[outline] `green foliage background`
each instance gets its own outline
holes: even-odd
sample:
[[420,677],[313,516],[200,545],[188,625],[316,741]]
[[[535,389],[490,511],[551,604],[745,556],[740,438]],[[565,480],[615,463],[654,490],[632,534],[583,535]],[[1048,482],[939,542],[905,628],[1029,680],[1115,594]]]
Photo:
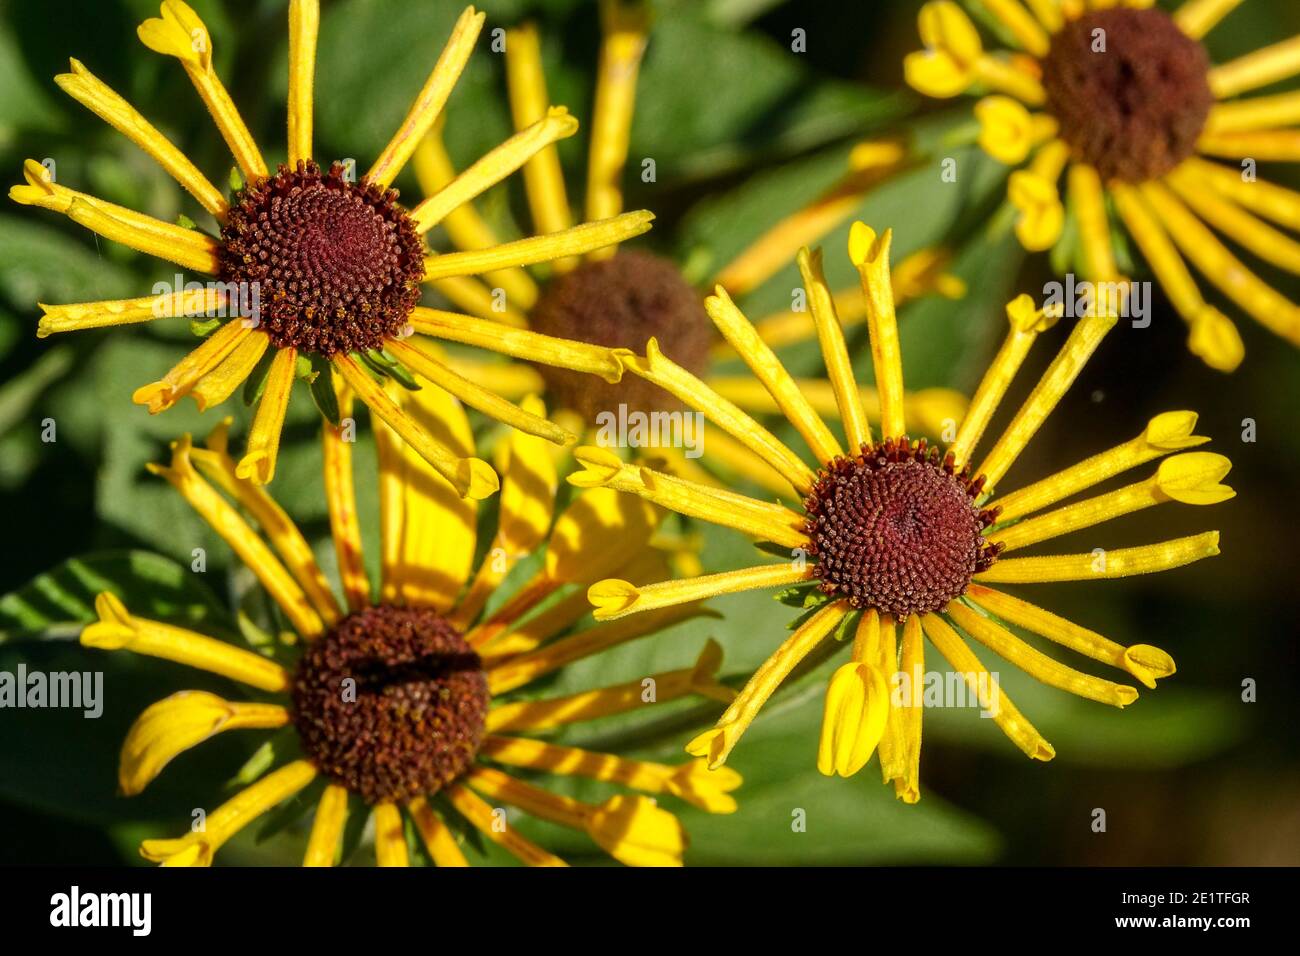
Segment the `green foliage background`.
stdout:
[[[1051,765],[1032,764],[972,711],[927,711],[920,805],[904,807],[879,782],[874,765],[850,781],[822,778],[812,767],[823,685],[832,662],[801,676],[768,707],[731,761],[747,778],[738,815],[712,818],[675,803],[693,834],[692,863],[1295,863],[1300,842],[1300,775],[1296,771],[1296,480],[1300,472],[1300,355],[1243,318],[1248,360],[1232,378],[1207,370],[1184,351],[1180,322],[1160,299],[1151,329],[1115,331],[1012,475],[1029,481],[1136,434],[1154,412],[1194,406],[1215,448],[1233,458],[1237,499],[1211,510],[1157,509],[1106,529],[1107,548],[1221,527],[1224,556],[1174,574],[1095,585],[1037,586],[1033,598],[1121,641],[1157,643],[1175,655],[1180,673],[1122,713],[1068,697],[1002,668],[1003,685],[1059,752]],[[156,419],[128,400],[133,387],[159,377],[194,341],[182,322],[36,341],[36,304],[138,296],[175,270],[84,233],[55,215],[7,203],[0,212],[0,471],[5,556],[0,577],[0,670],[104,668],[108,702],[99,721],[60,711],[0,711],[0,861],[134,862],[138,837],[180,831],[195,805],[209,805],[250,754],[251,744],[231,734],[177,760],[142,798],[114,795],[116,755],[126,728],[147,704],[183,687],[233,692],[224,682],[156,661],[82,651],[74,639],[95,591],[112,585],[134,610],[218,633],[234,631],[233,608],[257,613],[249,576],[168,486],[143,471],[180,432],[206,433],[223,414],[235,414],[237,441],[251,417],[238,400],[200,416],[189,402]],[[969,101],[952,110],[921,103],[901,86],[901,55],[915,47],[915,0],[812,4],[757,0],[662,0],[639,88],[631,156],[655,158],[657,182],[628,181],[627,205],[658,214],[647,244],[704,276],[838,177],[854,137],[904,122],[939,144],[966,122]],[[50,80],[75,55],[170,135],[217,182],[231,161],[178,65],[143,48],[133,28],[157,9],[153,0],[74,0],[38,5],[0,0],[0,165],[18,183],[23,158],[55,158],[60,181],[167,220],[196,212],[147,157],[59,92]],[[957,266],[972,288],[965,301],[925,300],[906,310],[902,329],[908,384],[973,388],[1004,327],[1000,306],[1017,292],[1040,289],[1048,274],[985,223],[1003,192],[1005,171],[969,147],[952,146],[960,183],[941,187],[935,166],[912,170],[865,201],[859,218],[896,231],[896,257],[957,232],[965,239]],[[453,0],[326,0],[317,67],[317,155],[370,162],[400,120],[460,9]],[[193,0],[212,33],[217,66],[271,162],[283,159],[285,48],[284,0]],[[771,599],[760,595],[714,601],[719,614],[569,668],[553,686],[573,690],[686,665],[710,636],[726,648],[726,674],[743,678],[784,636]],[[485,0],[490,29],[532,15],[542,23],[551,98],[587,120],[598,35],[593,3],[583,0]],[[449,106],[446,139],[461,167],[509,133],[501,60],[482,43]],[[312,405],[298,390],[273,490],[304,527],[331,568]],[[573,733],[572,741],[672,760],[710,709],[691,705]],[[1249,0],[1210,40],[1218,60],[1300,32],[1300,11],[1284,0]],[[265,837],[255,826],[220,856],[222,862],[294,862],[304,837],[292,827]],[[526,219],[518,176],[479,203],[508,236]],[[703,558],[707,571],[751,561],[753,550],[736,536],[707,530]],[[798,275],[791,266],[743,301],[751,316],[787,305]],[[529,831],[573,860],[597,862],[589,842],[539,825]],[[373,451],[363,438],[357,458],[363,512],[374,535]],[[572,198],[581,197],[586,141],[583,133],[561,145]],[[844,227],[824,240],[832,286],[850,284]],[[798,372],[817,369],[816,349],[797,347],[786,356]],[[1018,389],[1045,365],[1059,334],[1035,352]],[[187,567],[193,547],[208,549],[209,571],[197,576]],[[1241,703],[1241,681],[1258,680],[1259,703]],[[1092,810],[1107,809],[1108,833],[1091,832]],[[807,833],[791,832],[792,809],[807,811]],[[807,53],[790,52],[794,29],[807,30]],[[860,335],[851,341],[864,375],[870,364]],[[40,441],[43,419],[55,420],[57,442]],[[1242,442],[1243,419],[1257,422],[1258,441]],[[1272,275],[1294,299],[1296,280]],[[415,194],[409,172],[397,184]]]

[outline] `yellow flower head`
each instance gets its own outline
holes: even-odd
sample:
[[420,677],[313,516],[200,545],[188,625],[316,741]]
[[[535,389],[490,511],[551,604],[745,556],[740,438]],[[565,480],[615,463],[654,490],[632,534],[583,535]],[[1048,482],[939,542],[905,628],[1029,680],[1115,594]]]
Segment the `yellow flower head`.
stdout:
[[[1214,66],[1201,40],[1244,0],[1186,0],[1171,14],[1147,0],[981,0],[1015,50],[986,50],[975,27],[956,2],[937,0],[922,7],[918,25],[925,49],[905,58],[906,81],[922,93],[943,99],[970,92],[981,97],[975,109],[981,147],[993,158],[1016,169],[1007,186],[1018,238],[1029,251],[1046,251],[1064,240],[1078,245],[1080,277],[1091,282],[1120,282],[1111,219],[1117,216],[1189,328],[1188,348],[1212,367],[1229,372],[1241,362],[1245,350],[1233,322],[1204,300],[1189,264],[1244,312],[1293,344],[1300,344],[1300,309],[1246,267],[1215,232],[1281,270],[1300,274],[1300,243],[1283,231],[1300,232],[1300,195],[1257,178],[1257,162],[1300,162],[1300,91],[1243,98],[1245,94],[1300,74],[1300,38],[1293,38]],[[1066,199],[1058,190],[1065,175]]]
[[[1196,414],[1179,410],[1156,416],[1140,435],[1030,485],[1004,489],[1003,478],[1117,320],[1100,314],[1081,318],[1007,426],[974,468],[973,453],[1036,338],[1061,319],[1022,296],[1007,307],[1010,330],[963,416],[951,422],[953,439],[947,449],[910,439],[889,257],[892,236],[856,222],[850,231],[849,255],[860,274],[879,404],[880,436],[872,435],[834,304],[822,273],[820,252],[798,255],[811,315],[844,431],[843,444],[722,288],[707,303],[709,314],[811,452],[812,464],[731,402],[678,367],[650,341],[645,354],[620,356],[627,370],[668,390],[779,472],[792,507],[625,463],[602,448],[578,448],[575,455],[586,468],[567,479],[580,488],[613,488],[692,517],[736,530],[791,556],[785,561],[649,585],[618,579],[599,581],[587,590],[598,621],[654,612],[717,595],[781,586],[808,611],[709,730],[688,744],[688,751],[719,768],[770,697],[797,666],[833,634],[852,638],[851,656],[830,678],[816,764],[824,774],[853,775],[877,752],[884,777],[908,803],[918,799],[925,638],[940,652],[1011,740],[1033,759],[1050,760],[1054,750],[1018,711],[967,644],[971,638],[1044,683],[1120,708],[1137,698],[1137,689],[1078,671],[1038,651],[1011,630],[1016,626],[1130,674],[1148,688],[1175,671],[1169,655],[1147,644],[1124,646],[993,586],[1053,581],[1108,579],[1174,568],[1218,553],[1218,533],[1210,532],[1139,547],[1022,557],[1011,553],[1161,503],[1210,505],[1233,497],[1222,482],[1231,465],[1221,455],[1189,450],[1208,440],[1193,434]],[[1063,503],[1099,483],[1154,459],[1164,459],[1152,475],[1104,493]]]
[[196,13],[181,0],[164,0],[160,16],[140,24],[138,36],[150,50],[179,60],[232,153],[243,183],[229,198],[131,105],[75,59],[57,85],[153,157],[213,219],[215,232],[167,223],[58,184],[41,164],[28,160],[23,183],[9,190],[12,200],[61,212],[100,235],[213,279],[200,290],[102,302],[44,306],[37,335],[187,316],[203,316],[204,342],[161,379],[136,390],[134,399],[155,414],[192,395],[201,409],[220,403],[256,372],[260,399],[238,476],[262,485],[272,479],[292,383],[305,377],[329,416],[330,375],[339,375],[378,417],[395,429],[462,496],[479,500],[498,490],[499,478],[486,461],[456,455],[433,435],[423,433],[378,384],[388,378],[443,390],[508,425],[559,444],[573,443],[576,437],[449,368],[431,349],[430,339],[444,339],[617,382],[623,371],[607,348],[558,339],[490,319],[420,307],[422,285],[466,283],[474,275],[506,276],[508,287],[526,297],[528,278],[522,267],[599,250],[648,231],[653,216],[645,211],[617,214],[502,244],[491,238],[451,254],[430,254],[424,243],[425,233],[456,216],[472,199],[578,129],[564,107],[543,107],[515,134],[460,174],[448,177],[411,209],[400,204],[391,184],[417,151],[437,148],[428,142],[484,25],[484,15],[469,7],[461,14],[435,66],[394,136],[359,182],[350,167],[315,162],[312,147],[314,59],[319,20],[318,0],[292,0],[289,9],[288,161],[272,172],[212,66],[211,35]]
[[[170,865],[207,865],[222,845],[254,819],[313,784],[321,791],[304,859],[310,866],[335,863],[347,816],[373,810],[377,859],[382,866],[408,862],[404,817],[410,820],[437,865],[465,865],[456,830],[468,824],[528,865],[563,865],[561,860],[519,833],[506,807],[586,833],[596,846],[629,865],[680,865],[688,838],[674,814],[654,798],[680,799],[711,813],[733,813],[739,774],[711,771],[699,760],[671,766],[553,743],[549,731],[646,706],[643,679],[562,696],[538,694],[528,686],[570,663],[702,613],[698,605],[683,605],[635,620],[575,628],[587,615],[586,587],[610,573],[653,581],[668,572],[651,540],[663,512],[652,505],[604,488],[582,493],[557,516],[554,454],[542,438],[516,431],[507,440],[497,532],[475,569],[477,510],[391,428],[378,422],[381,578],[374,590],[363,563],[348,436],[328,423],[324,430],[324,477],[342,594],[341,601],[297,527],[264,488],[245,476],[226,450],[227,419],[200,448],[186,437],[175,443],[170,464],[157,467],[262,583],[292,633],[250,648],[135,615],[110,591],[96,598],[99,621],[83,629],[82,644],[107,651],[125,650],[182,663],[245,684],[259,694],[254,702],[229,701],[206,691],[183,691],[151,705],[132,726],[121,752],[119,783],[123,794],[139,794],[177,755],[222,732],[294,727],[303,757],[274,767],[204,817],[204,825],[176,839],[146,840],[140,850],[147,859]],[[396,398],[403,410],[460,455],[474,452],[468,422],[455,400],[433,389]],[[656,703],[696,695],[729,702],[735,694],[716,680],[721,650],[710,641],[694,665],[653,676]],[[631,790],[595,804],[551,792],[532,780],[539,775],[581,776]],[[508,572],[522,557],[541,548],[546,560],[517,591],[493,601]],[[541,401],[528,397],[523,406],[543,416]],[[349,411],[352,399],[344,387],[339,403]]]

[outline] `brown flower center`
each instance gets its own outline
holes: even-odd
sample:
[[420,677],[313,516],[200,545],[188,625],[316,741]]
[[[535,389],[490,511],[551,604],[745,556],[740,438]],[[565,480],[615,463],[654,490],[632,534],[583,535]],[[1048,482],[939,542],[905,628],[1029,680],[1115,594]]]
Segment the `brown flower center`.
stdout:
[[238,195],[221,234],[221,276],[224,281],[247,283],[257,290],[260,326],[277,346],[325,356],[381,348],[385,340],[401,332],[420,297],[420,284],[424,271],[421,240],[394,192],[366,183],[349,183],[337,162],[324,175],[314,162],[299,163],[295,170],[282,165],[273,177],[247,185]]
[[[664,258],[641,251],[621,252],[608,259],[585,263],[551,280],[529,318],[536,332],[613,348],[622,347],[642,353],[649,338],[656,337],[666,356],[697,375],[706,368],[712,328],[698,292],[687,283],[676,266]],[[588,422],[600,411],[615,411],[621,402],[631,411],[675,410],[682,406],[659,387],[629,374],[617,385],[609,385],[595,376],[541,365],[538,369],[558,404],[577,410]]]
[[369,802],[402,801],[436,792],[459,777],[473,762],[483,735],[490,696],[479,658],[445,617],[431,610],[380,605],[350,614],[308,646],[298,664],[292,687],[293,719],[304,749],[319,771]]
[[914,447],[906,437],[865,447],[859,456],[831,460],[803,504],[808,517],[805,530],[809,534],[820,590],[836,598],[846,598],[853,608],[875,609],[901,620],[912,614],[938,611],[964,592],[974,574],[991,566],[1000,548],[984,543],[983,529],[996,518],[996,510],[980,510],[974,502],[983,486],[983,478],[971,479],[968,468],[955,474],[951,455],[946,457],[922,440]]
[[1060,121],[1060,134],[1079,159],[1096,168],[1104,178],[1139,183],[1160,177],[1193,154],[1214,100],[1208,82],[1209,58],[1201,45],[1183,33],[1169,15],[1160,10],[1115,8],[1088,13],[1066,24],[1052,39],[1050,50],[1041,62],[1049,111]]

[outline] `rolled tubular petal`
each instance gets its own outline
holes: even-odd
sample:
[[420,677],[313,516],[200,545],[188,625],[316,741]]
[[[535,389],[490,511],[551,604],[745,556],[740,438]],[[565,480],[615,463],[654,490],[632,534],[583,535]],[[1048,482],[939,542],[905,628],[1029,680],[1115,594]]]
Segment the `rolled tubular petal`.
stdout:
[[1141,186],[1142,193],[1181,250],[1211,282],[1259,322],[1277,334],[1300,344],[1300,309],[1250,271],[1215,237],[1213,233],[1166,188],[1154,181]]
[[281,608],[300,635],[311,640],[325,631],[323,621],[302,588],[267,545],[253,530],[235,508],[211,487],[195,469],[191,456],[192,440],[187,435],[173,444],[171,466],[149,464],[150,471],[167,479],[182,495],[212,529],[226,541],[244,563],[257,577],[269,594]]
[[603,782],[616,783],[629,788],[652,794],[671,793],[709,812],[732,813],[738,805],[728,792],[740,786],[741,776],[728,768],[710,771],[698,760],[679,767],[628,759],[613,755],[553,744],[537,739],[489,735],[483,740],[481,754],[497,762],[561,775],[585,777]]
[[145,840],[140,847],[141,855],[149,860],[167,865],[211,865],[213,855],[224,843],[250,823],[278,804],[298,793],[314,779],[317,772],[308,760],[296,760],[268,774],[207,815],[204,830],[190,832],[181,838],[166,840]]
[[1035,583],[1070,580],[1110,579],[1168,570],[1219,554],[1219,532],[1213,531],[1149,545],[1109,551],[1099,548],[1088,554],[1059,555],[999,560],[989,569],[974,576],[977,581],[996,583]]
[[439,116],[468,61],[485,20],[485,15],[468,6],[460,16],[434,68],[398,129],[364,179],[383,188],[390,186],[424,136]]
[[808,580],[812,575],[811,569],[790,562],[764,565],[688,579],[670,581],[638,587],[630,582],[616,579],[607,579],[592,585],[586,594],[594,607],[596,620],[611,620],[630,614],[661,607],[697,601],[720,595],[793,584]]
[[718,329],[770,394],[779,409],[807,443],[820,464],[842,454],[842,449],[833,434],[813,408],[779,359],[754,327],[735,305],[724,288],[718,284],[714,295],[705,299],[705,308]]
[[431,858],[438,867],[465,867],[469,865],[451,829],[429,806],[426,800],[421,797],[412,801],[407,808]]
[[1200,505],[1215,504],[1229,499],[1236,494],[1232,489],[1219,483],[1232,467],[1230,461],[1220,454],[1193,452],[1165,459],[1151,478],[1056,510],[1002,529],[998,528],[986,534],[986,538],[1001,545],[1004,552],[1047,540],[1148,507],[1171,501]]
[[1055,324],[1058,318],[1038,309],[1030,296],[1022,295],[1007,305],[1006,312],[1010,325],[1010,330],[999,351],[984,374],[950,449],[958,469],[967,463],[1038,335]]
[[331,532],[342,586],[349,610],[356,611],[370,604],[370,585],[363,558],[360,524],[357,508],[352,461],[352,442],[345,439],[343,430],[347,421],[355,429],[355,421],[351,419],[353,401],[350,388],[336,381],[335,386],[340,414],[340,426],[335,426],[325,420],[322,424],[322,455],[324,482]]
[[624,213],[610,219],[581,224],[562,231],[500,244],[490,249],[455,252],[427,257],[425,261],[425,281],[459,275],[476,275],[505,268],[532,265],[583,254],[631,239],[650,230],[654,214],[644,210]]
[[646,344],[646,356],[637,356],[625,350],[618,350],[619,360],[626,369],[659,386],[706,416],[708,420],[741,442],[783,474],[801,494],[807,494],[816,477],[810,468],[770,432],[737,406],[716,393],[703,381],[662,353],[656,339],[652,338]]
[[[445,294],[465,296],[467,285],[481,287],[484,282],[493,289],[483,293],[488,300],[485,318],[506,322],[512,311],[531,308],[536,302],[539,294],[537,284],[525,270],[515,267],[483,274],[481,283],[468,276],[451,276],[430,281]],[[443,193],[458,177],[455,167],[443,141],[440,130],[436,127],[419,142],[411,159],[417,181],[424,195],[430,197]],[[461,250],[481,250],[498,246],[501,241],[497,233],[469,200],[442,214],[440,224],[454,247]],[[504,292],[504,303],[494,293],[497,288]]]
[[[506,74],[509,97],[515,129],[521,130],[543,118],[550,105],[542,60],[539,35],[535,24],[528,23],[506,31]],[[525,188],[535,230],[539,234],[554,233],[568,228],[573,224],[558,152],[553,145],[538,151],[524,166]],[[563,268],[572,268],[576,260],[563,261]]]
[[891,698],[891,709],[901,709],[901,724],[905,753],[903,775],[895,779],[895,792],[899,799],[908,804],[916,803],[920,798],[919,777],[919,766],[922,736],[923,699],[919,689],[922,685],[924,670],[924,638],[920,615],[911,615],[906,622],[903,631],[900,671],[908,676],[910,693],[901,708],[893,708],[894,702]]
[[893,231],[887,230],[880,236],[862,222],[856,222],[850,231],[849,256],[860,275],[867,307],[867,319],[877,390],[879,394],[882,438],[901,438],[907,431],[904,412],[903,372],[890,267],[890,252]]
[[804,518],[781,505],[767,503],[728,491],[686,481],[645,468],[628,465],[607,449],[584,446],[575,450],[574,458],[584,466],[584,470],[569,475],[567,480],[578,487],[606,487],[635,494],[671,510],[740,531],[758,538],[792,548],[805,547],[809,539],[802,529]]
[[1142,432],[1130,440],[1035,483],[994,499],[991,503],[999,508],[998,520],[1003,522],[1019,518],[1073,495],[1141,464],[1168,454],[1208,443],[1208,438],[1193,434],[1198,416],[1193,411],[1172,411],[1159,414],[1152,418]]
[[489,687],[493,695],[499,695],[527,684],[568,664],[630,641],[656,633],[675,624],[706,613],[698,606],[686,605],[663,608],[620,620],[603,622],[547,644],[532,652],[511,657],[488,670]]
[[618,383],[623,373],[623,365],[615,351],[607,348],[548,336],[522,329],[509,328],[498,323],[459,314],[418,307],[412,312],[412,324],[417,332],[436,338],[484,348],[504,355],[596,375],[610,383]]
[[1223,100],[1247,91],[1266,86],[1300,73],[1300,37],[1293,37],[1267,47],[1258,49],[1212,69],[1208,77],[1211,90],[1218,99]]
[[977,584],[971,584],[966,596],[976,606],[1010,623],[1023,628],[1088,657],[1127,671],[1147,687],[1155,689],[1157,680],[1170,676],[1176,671],[1174,661],[1166,652],[1148,645],[1126,647],[1017,597]]
[[228,453],[228,431],[233,419],[226,417],[205,440],[206,448],[191,450],[191,458],[201,473],[233,498],[252,516],[291,572],[292,576],[303,588],[326,624],[333,625],[342,614],[324,573],[317,562],[311,547],[293,520],[265,489],[239,476],[237,466]]
[[405,867],[409,865],[409,858],[403,823],[399,809],[392,802],[384,802],[375,805],[373,813],[375,828],[375,848],[377,865],[381,867]]
[[165,659],[227,677],[268,692],[283,692],[289,687],[289,673],[278,663],[225,642],[170,625],[132,616],[118,598],[109,592],[101,592],[94,601],[99,621],[84,628],[79,639],[84,646],[107,650],[128,650],[134,653]]
[[438,192],[418,204],[410,214],[418,232],[424,233],[438,224],[452,211],[473,199],[517,170],[534,155],[559,140],[573,135],[578,130],[578,122],[562,107],[552,107],[544,117],[487,153]]
[[486,728],[492,732],[526,731],[534,732],[605,717],[680,698],[689,694],[696,694],[730,704],[736,693],[716,680],[716,673],[721,664],[722,652],[718,644],[710,639],[693,667],[652,675],[654,690],[653,701],[647,701],[644,679],[636,679],[625,683],[560,697],[515,701],[495,706],[488,713]]
[[250,432],[245,453],[236,469],[237,477],[261,485],[269,483],[274,475],[282,431],[293,383],[296,377],[297,351],[292,348],[282,348],[277,350],[266,377],[265,385]]
[[[271,343],[268,334],[253,327],[215,367],[205,373],[189,390],[200,412],[223,402],[246,381],[256,368]],[[138,391],[133,400],[141,402]]]
[[554,444],[565,446],[576,443],[578,437],[544,418],[533,414],[511,403],[452,371],[449,367],[433,358],[415,346],[405,341],[391,341],[388,346],[390,353],[419,376],[435,386],[445,390],[467,405],[513,428],[542,438]]
[[290,0],[288,59],[289,66],[287,106],[288,114],[288,158],[290,167],[296,167],[297,163],[311,159],[313,154],[314,92],[315,61],[319,26],[319,0]]
[[129,139],[152,157],[209,212],[221,220],[229,206],[221,193],[194,165],[187,157],[120,96],[96,77],[78,60],[70,59],[71,72],[55,76],[55,82],[63,90]]
[[[639,68],[646,45],[649,26],[647,5],[639,0],[601,0],[600,13],[603,35],[598,64],[589,154],[586,199],[586,215],[589,220],[601,219],[618,214],[622,209],[621,176],[627,159]],[[602,256],[612,254],[612,250],[602,250]]]
[[105,238],[188,269],[209,275],[215,275],[219,268],[217,243],[191,230],[155,221],[146,228],[140,224],[141,217],[119,218],[99,204],[75,198],[70,203],[66,213],[69,219]]
[[1061,664],[1033,648],[987,617],[960,602],[953,602],[947,609],[948,615],[969,635],[1009,662],[1046,684],[1082,697],[1121,708],[1133,702],[1139,696],[1134,688],[1090,676]]
[[399,407],[354,359],[344,354],[334,357],[334,365],[349,386],[361,400],[409,445],[463,497],[480,500],[493,494],[500,488],[496,474],[488,464],[480,459],[457,457],[419,426],[409,414]]
[[922,616],[921,621],[926,635],[976,696],[982,710],[990,715],[1010,740],[1032,759],[1044,761],[1051,760],[1055,755],[1054,749],[1022,715],[1003,691],[995,677],[991,675],[958,634],[939,616],[933,613]]
[[1067,341],[979,468],[978,473],[985,476],[988,488],[993,488],[1008,470],[1081,371],[1085,363],[1118,320],[1112,316],[1079,317]]
[[[852,369],[843,334],[829,289],[822,272],[820,250],[810,253],[806,248],[799,251],[797,261],[808,297],[808,305],[816,326],[819,343],[828,378],[834,390],[841,419],[845,429],[847,446],[851,454],[856,454],[861,447],[871,443],[871,433]],[[796,486],[804,494],[809,488]]]
[[528,866],[567,866],[562,860],[515,832],[506,821],[504,811],[493,807],[464,785],[455,785],[447,790],[447,798],[454,808],[484,836],[501,846],[509,853]]
[[848,611],[846,602],[836,601],[827,603],[798,628],[756,671],[713,728],[692,739],[686,747],[688,753],[706,759],[711,770],[720,767],[771,696],[790,673],[840,622]]
[[672,814],[656,806],[653,800],[638,796],[615,796],[598,805],[588,804],[549,792],[490,768],[476,767],[466,775],[468,784],[493,799],[499,799],[541,819],[584,832],[615,859],[629,866],[679,866],[688,841],[684,829]]
[[1174,22],[1186,35],[1194,39],[1200,39],[1207,35],[1223,18],[1241,4],[1244,0],[1185,0],[1173,15]]
[[348,791],[338,784],[330,783],[325,789],[318,804],[303,861],[304,867],[333,867],[343,833],[348,813]]
[[148,19],[137,28],[137,34],[145,45],[156,52],[179,59],[230,149],[246,180],[267,177],[267,167],[253,138],[212,66],[212,40],[204,23],[187,4],[178,0],[164,0],[161,5],[161,17]]

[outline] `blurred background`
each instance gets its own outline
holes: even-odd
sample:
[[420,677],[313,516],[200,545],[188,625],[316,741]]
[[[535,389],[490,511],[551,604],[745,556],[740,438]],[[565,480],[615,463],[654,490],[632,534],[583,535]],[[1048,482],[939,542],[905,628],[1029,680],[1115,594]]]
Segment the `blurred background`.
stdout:
[[[907,808],[880,784],[874,763],[852,780],[824,779],[813,768],[826,666],[799,679],[767,709],[731,762],[747,776],[740,814],[728,819],[683,812],[695,842],[688,861],[707,864],[922,863],[1250,865],[1300,863],[1300,672],[1297,668],[1300,353],[1220,301],[1242,330],[1248,357],[1233,376],[1211,371],[1185,350],[1183,324],[1158,292],[1150,329],[1119,324],[1010,476],[1026,483],[1134,436],[1159,411],[1194,408],[1213,449],[1232,458],[1236,499],[1209,509],[1154,508],[1096,532],[1109,549],[1220,528],[1222,556],[1172,573],[1105,583],[1036,586],[1025,597],[1124,643],[1155,643],[1176,657],[1178,674],[1122,712],[1066,696],[1002,667],[1003,686],[1058,751],[1051,764],[1031,763],[974,711],[926,711],[921,803]],[[181,831],[190,811],[237,771],[253,745],[222,739],[176,761],[145,797],[116,797],[114,764],[125,730],[147,704],[181,687],[208,686],[176,667],[81,651],[74,638],[94,590],[111,585],[196,621],[228,619],[231,598],[247,590],[247,576],[169,487],[143,471],[184,430],[204,434],[228,413],[242,439],[252,414],[237,398],[201,416],[189,402],[155,419],[129,401],[133,389],[162,375],[195,341],[183,321],[36,340],[37,304],[142,296],[175,269],[89,234],[55,214],[6,202],[0,210],[0,483],[4,537],[0,597],[0,669],[105,670],[106,712],[96,721],[65,712],[0,710],[0,862],[138,862],[138,838]],[[1022,290],[1038,295],[1050,277],[1044,256],[1027,262],[1011,236],[988,229],[1008,172],[959,140],[973,101],[925,102],[902,85],[901,57],[918,47],[915,0],[815,4],[774,0],[660,0],[638,91],[625,205],[655,211],[656,227],[640,244],[673,258],[700,285],[759,234],[839,179],[850,147],[865,135],[906,128],[951,141],[960,181],[940,186],[934,166],[912,170],[866,198],[855,216],[895,231],[895,256],[957,236],[957,271],[970,285],[962,302],[926,298],[901,318],[907,383],[972,390],[1005,329],[1002,304]],[[154,0],[0,0],[0,167],[19,183],[23,159],[55,159],[60,182],[172,222],[194,205],[146,156],[57,90],[51,78],[75,55],[176,141],[214,182],[224,182],[231,160],[178,64],[142,47],[134,27],[158,11]],[[368,166],[405,113],[461,8],[451,0],[325,0],[317,65],[316,153]],[[271,163],[283,159],[286,44],[284,0],[192,0],[213,35],[214,62]],[[660,638],[585,662],[559,678],[559,687],[611,682],[690,662],[707,636],[725,645],[727,674],[743,679],[784,637],[769,596],[714,601],[722,618],[687,622]],[[551,99],[588,121],[599,32],[594,3],[587,0],[484,0],[489,30],[532,17],[542,26]],[[447,110],[446,143],[461,168],[510,133],[501,56],[489,51],[485,35]],[[273,489],[330,561],[313,405],[298,388]],[[1300,33],[1300,7],[1289,0],[1247,0],[1207,40],[1216,62]],[[607,729],[587,740],[674,760],[705,712],[685,709],[651,727]],[[252,834],[222,853],[221,862],[296,862],[302,834]],[[528,220],[518,176],[478,202],[507,236]],[[743,300],[751,318],[788,306],[799,277],[791,266]],[[731,535],[706,531],[702,559],[707,571],[752,561],[752,549]],[[1006,406],[1014,409],[1063,337],[1060,327],[1039,344]],[[573,199],[583,195],[586,131],[560,145]],[[833,288],[849,284],[844,226],[823,240]],[[796,345],[786,355],[797,372],[817,369],[816,349]],[[201,582],[187,568],[192,547],[207,546],[211,562]],[[1297,170],[1265,165],[1261,176],[1300,189]],[[1259,268],[1295,301],[1300,280]],[[807,811],[807,833],[791,834],[792,809]],[[644,157],[655,159],[655,182],[633,175]],[[1106,832],[1093,831],[1094,809],[1106,810]],[[363,511],[374,512],[374,489],[363,487]],[[373,462],[363,439],[358,468]],[[589,846],[563,849],[581,862]],[[414,196],[409,171],[397,183]]]

